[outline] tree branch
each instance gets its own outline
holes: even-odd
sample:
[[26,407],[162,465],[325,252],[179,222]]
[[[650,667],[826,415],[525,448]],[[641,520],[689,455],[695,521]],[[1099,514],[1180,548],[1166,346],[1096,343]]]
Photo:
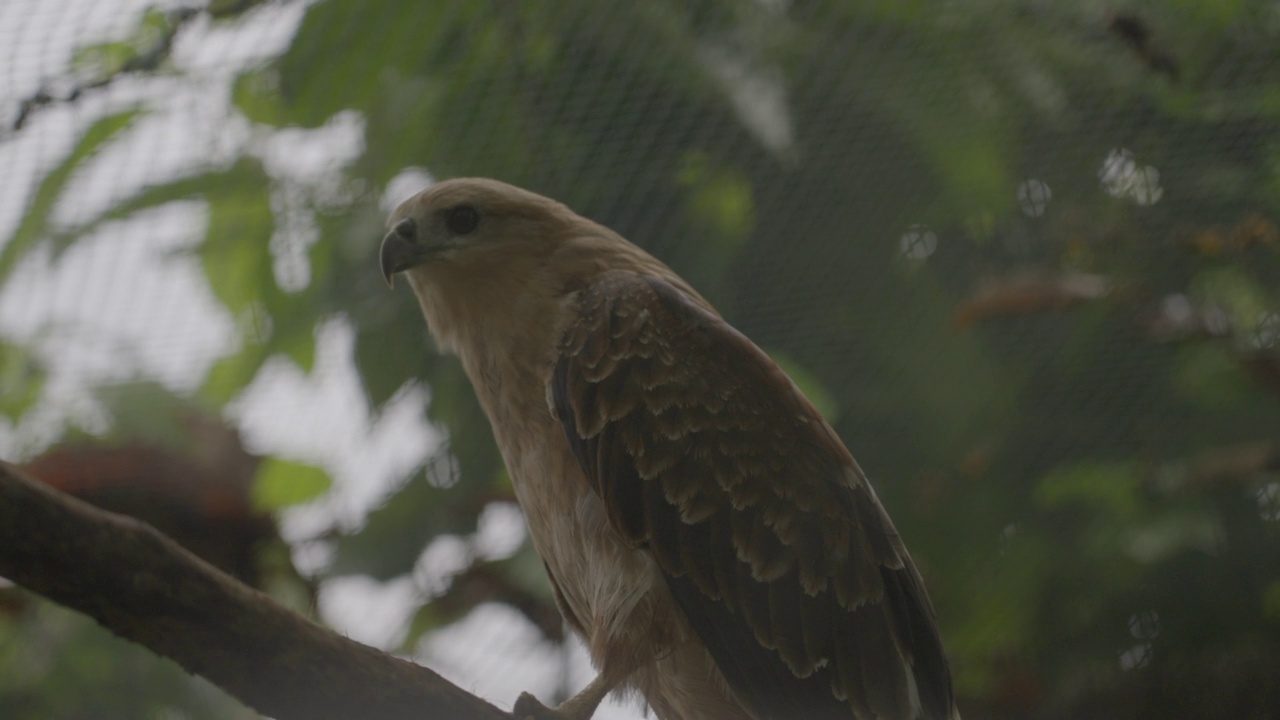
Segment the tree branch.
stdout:
[[119,636],[138,643],[221,686],[250,707],[280,720],[424,719],[510,720],[510,715],[452,685],[432,671],[347,639],[294,613],[205,563],[145,523],[97,509],[24,476],[0,461],[0,576],[89,616]]

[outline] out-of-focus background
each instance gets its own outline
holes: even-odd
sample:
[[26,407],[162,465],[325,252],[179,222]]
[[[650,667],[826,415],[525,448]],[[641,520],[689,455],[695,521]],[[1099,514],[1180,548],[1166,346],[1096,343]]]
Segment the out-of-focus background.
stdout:
[[[489,175],[547,194],[618,230],[675,267],[786,368],[832,421],[872,478],[927,577],[967,718],[1280,718],[1280,58],[1280,4],[1258,0],[898,2],[771,0],[492,2],[4,0],[0,23],[0,456],[63,490],[148,520],[231,572],[361,641],[407,655],[501,705],[527,689],[552,702],[592,676],[581,649],[563,631],[486,425],[457,362],[435,351],[407,289],[386,290],[375,259],[387,211],[438,177]],[[0,718],[256,718],[217,690],[76,616],[0,582]],[[611,704],[601,717],[639,718],[641,709]]]

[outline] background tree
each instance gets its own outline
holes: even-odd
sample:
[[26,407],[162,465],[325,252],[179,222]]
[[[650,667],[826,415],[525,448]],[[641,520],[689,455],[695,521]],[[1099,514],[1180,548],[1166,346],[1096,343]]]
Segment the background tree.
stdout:
[[[24,201],[0,251],[3,404],[15,459],[33,459],[79,424],[104,443],[132,443],[158,415],[146,402],[99,403],[55,422],[62,348],[39,331],[40,306],[23,304],[22,276],[42,263],[56,267],[112,227],[163,226],[164,211],[195,210],[199,237],[176,251],[194,260],[229,320],[228,342],[166,390],[228,421],[281,365],[314,373],[318,338],[345,333],[373,423],[404,407],[423,411],[446,440],[422,467],[402,474],[379,508],[350,522],[313,523],[290,538],[321,580],[359,572],[381,580],[414,577],[421,607],[396,645],[413,652],[421,637],[492,601],[517,607],[550,642],[562,640],[536,563],[527,551],[477,551],[483,518],[510,517],[511,495],[487,428],[457,364],[430,348],[413,302],[382,289],[375,256],[387,205],[434,177],[489,175],[553,196],[643,245],[668,262],[788,368],[828,415],[875,482],[930,583],[966,715],[1009,718],[1264,717],[1280,706],[1280,408],[1280,55],[1280,19],[1271,3],[978,4],[705,1],[624,3],[328,2],[212,4],[199,10],[139,10],[134,31],[81,44],[64,71],[14,104],[3,144],[15,149],[73,106],[78,139],[59,158],[47,152],[33,187],[5,186]],[[51,608],[27,604],[0,623],[0,715],[76,717],[68,692],[136,717],[110,690],[163,671],[105,659],[128,652]],[[168,157],[98,199],[88,190],[131,166],[174,112],[165,92],[194,85],[229,94],[215,132],[198,125]],[[319,470],[276,456],[256,477],[259,508],[277,510],[312,500],[329,487]],[[128,701],[204,716],[172,676]],[[296,28],[276,53],[217,44],[268,27]],[[422,579],[424,551],[453,542],[466,560]],[[27,659],[53,629],[64,639],[56,659],[32,667]],[[239,59],[214,74],[198,58],[222,46]],[[297,137],[347,138],[318,154]]]

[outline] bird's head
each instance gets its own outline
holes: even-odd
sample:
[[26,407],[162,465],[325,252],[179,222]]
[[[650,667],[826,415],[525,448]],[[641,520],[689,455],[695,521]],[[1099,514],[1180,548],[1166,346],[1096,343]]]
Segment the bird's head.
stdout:
[[560,244],[576,235],[575,225],[586,222],[560,204],[542,196],[494,180],[465,178],[438,183],[403,202],[392,214],[388,222],[389,231],[382,243],[380,257],[382,273],[390,284],[397,273],[405,273],[415,288],[474,275],[489,276],[506,274],[506,268],[522,266],[547,256]]
[[574,293],[595,279],[610,271],[627,271],[661,277],[685,291],[694,301],[706,304],[698,294],[665,265],[609,229],[574,213],[563,204],[529,191],[490,179],[465,178],[439,182],[402,203],[391,215],[380,252],[381,270],[389,284],[397,274],[403,274],[413,289],[433,335],[445,349],[472,356],[527,352],[528,347],[553,348],[565,324]]
[[498,354],[528,352],[530,347],[552,349],[566,320],[566,307],[575,291],[608,270],[631,269],[669,275],[665,266],[612,231],[578,215],[554,200],[490,179],[465,178],[439,182],[407,200],[392,213],[380,251],[381,270],[388,282],[402,273],[414,290],[434,337],[446,349],[473,358]]

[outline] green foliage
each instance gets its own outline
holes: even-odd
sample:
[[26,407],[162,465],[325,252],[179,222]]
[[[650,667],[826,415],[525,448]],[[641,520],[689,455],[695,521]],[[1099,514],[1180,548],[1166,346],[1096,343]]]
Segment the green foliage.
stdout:
[[45,380],[45,372],[38,360],[25,348],[0,341],[0,415],[13,420],[21,417],[38,399]]
[[220,301],[237,316],[251,312],[263,289],[275,286],[266,236],[262,232],[273,227],[273,218],[266,194],[267,178],[254,163],[240,163],[227,172],[217,182],[216,191],[205,194],[209,207],[208,231],[200,253],[212,289]]
[[136,718],[181,717],[193,720],[248,720],[259,717],[207,682],[192,678],[174,663],[157,660],[148,650],[118,638],[70,611],[50,604],[33,604],[23,609],[18,617],[7,617],[0,621],[0,715],[9,720],[36,720],[88,718]]
[[[334,0],[311,5],[285,53],[236,77],[232,102],[261,134],[320,126],[352,110],[363,120],[363,151],[325,180],[340,192],[300,194],[318,236],[306,251],[311,281],[303,288],[280,287],[272,238],[284,229],[274,198],[298,181],[274,176],[253,154],[142,190],[80,226],[63,229],[50,220],[75,172],[129,128],[139,110],[99,119],[41,180],[17,229],[0,251],[0,280],[45,241],[62,250],[103,223],[169,203],[198,201],[207,215],[197,254],[215,298],[236,318],[241,337],[201,383],[200,398],[216,408],[240,394],[273,357],[311,370],[317,322],[341,316],[355,329],[354,361],[374,413],[414,384],[429,390],[428,416],[448,434],[444,450],[399,487],[358,529],[337,538],[329,573],[394,578],[412,572],[426,545],[443,536],[470,538],[485,507],[511,496],[487,423],[457,361],[439,356],[406,289],[387,292],[376,270],[383,187],[409,166],[443,177],[486,174],[539,190],[614,228],[671,264],[777,359],[838,429],[868,472],[927,577],[965,705],[982,717],[1162,717],[1244,696],[1254,701],[1235,716],[1275,714],[1280,698],[1181,682],[1219,672],[1262,686],[1280,660],[1280,525],[1266,507],[1276,475],[1249,447],[1280,453],[1280,349],[1262,325],[1280,311],[1280,77],[1274,9],[1260,1],[1136,3],[1110,16],[1093,5],[800,2],[487,3],[397,2],[380,5]],[[263,508],[302,503],[329,486],[318,470],[269,459],[254,491]],[[41,371],[22,348],[6,348],[0,371],[5,413],[19,417],[40,391]],[[122,69],[158,20],[151,12],[133,39],[84,50],[78,61]],[[425,598],[409,640],[466,614],[447,595]],[[487,568],[517,588],[544,590],[527,550]],[[1138,645],[1150,651],[1144,665],[1124,670],[1118,658]],[[1126,34],[1124,20],[1141,23],[1145,44]],[[216,3],[216,16],[254,3]],[[1133,626],[1154,612],[1159,632]]]
[[1105,465],[1080,465],[1059,469],[1042,479],[1036,489],[1035,498],[1043,506],[1053,508],[1079,504],[1096,517],[1101,513],[1110,521],[1131,519],[1137,512],[1139,504],[1138,478],[1134,468],[1126,464],[1109,464]]
[[99,387],[95,395],[110,416],[112,441],[136,441],[188,455],[194,453],[192,433],[187,421],[193,412],[198,412],[199,406],[186,399],[178,397],[159,384],[150,382],[137,382]]
[[787,355],[777,352],[770,352],[770,357],[790,378],[800,390],[813,404],[816,409],[830,422],[835,422],[839,414],[840,409],[835,399],[819,378]]
[[702,152],[693,152],[686,155],[681,161],[677,177],[681,185],[689,195],[690,209],[692,217],[705,224],[712,233],[712,238],[723,238],[726,254],[732,253],[740,242],[746,239],[754,226],[752,192],[749,180],[744,174],[731,168],[714,168],[709,156]]
[[254,508],[263,511],[277,511],[315,499],[329,490],[332,485],[332,479],[324,470],[311,465],[274,458],[269,458],[260,465],[250,496]]
[[[91,124],[68,155],[48,172],[36,188],[20,223],[0,250],[0,283],[7,279],[17,262],[33,250],[41,240],[47,239],[51,231],[51,216],[58,202],[62,200],[65,187],[78,168],[119,134],[130,127],[141,111],[135,109],[106,116]],[[55,249],[61,250],[64,243],[58,243]]]
[[153,69],[157,58],[152,57],[168,45],[174,31],[174,17],[154,7],[146,10],[132,36],[125,40],[91,45],[78,50],[72,58],[71,66],[79,75],[105,79],[128,70],[139,69]]
[[1280,625],[1280,579],[1269,585],[1263,595],[1263,615],[1274,624]]
[[1178,364],[1174,371],[1173,379],[1179,392],[1188,400],[1202,407],[1227,409],[1247,403],[1256,390],[1229,353],[1218,347],[1199,346],[1187,349],[1180,354]]

